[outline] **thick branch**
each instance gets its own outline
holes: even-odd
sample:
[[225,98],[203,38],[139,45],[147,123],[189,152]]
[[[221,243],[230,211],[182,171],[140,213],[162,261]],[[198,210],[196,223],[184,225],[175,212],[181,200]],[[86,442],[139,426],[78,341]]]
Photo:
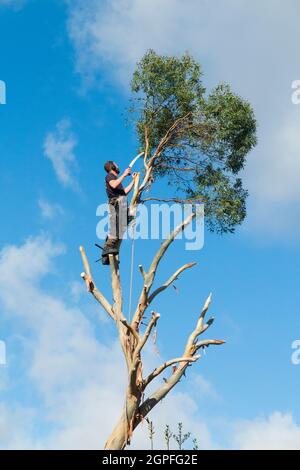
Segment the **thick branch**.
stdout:
[[[148,162],[144,159],[146,171],[143,181],[139,189],[138,194],[136,198],[133,203],[140,199],[141,196],[151,177],[153,166],[155,162],[162,152],[168,143],[169,143],[177,129],[184,120],[186,120],[191,113],[187,113],[186,115],[182,117],[177,119],[169,129],[164,136],[160,141],[154,153]],[[148,130],[145,129],[145,143],[147,154],[148,152]]]
[[161,260],[166,251],[170,245],[174,240],[179,233],[185,229],[185,228],[192,220],[196,215],[193,211],[183,222],[176,227],[170,235],[168,239],[163,242],[160,247],[153,259],[148,272],[146,276],[146,281],[143,287],[135,313],[133,317],[132,324],[134,326],[139,327],[140,322],[144,313],[146,309],[149,304],[148,299],[148,293],[152,286],[155,278],[156,271]]
[[184,373],[187,366],[188,366],[189,362],[184,362],[186,363],[181,363],[175,372],[171,375],[172,376],[168,379],[147,399],[141,404],[136,414],[136,420],[134,424],[135,428],[147,415],[172,389],[180,380]]
[[158,319],[160,318],[160,314],[154,311],[150,313],[152,313],[152,317],[147,327],[143,337],[140,340],[134,352],[134,360],[138,359],[142,349],[146,343],[150,335],[153,328],[156,324]]
[[148,292],[153,284],[158,266],[167,249],[174,240],[179,233],[184,230],[186,226],[190,224],[193,218],[197,215],[193,212],[180,224],[176,227],[170,235],[169,238],[162,243],[153,260],[150,266],[149,271],[147,277],[147,283],[146,281]]
[[167,368],[174,364],[176,364],[182,362],[195,362],[200,358],[199,354],[198,356],[190,357],[183,357],[177,358],[167,361],[157,368],[151,373],[147,377],[144,382],[144,388],[149,385],[150,382],[159,375]]
[[212,325],[214,321],[214,317],[212,317],[206,322],[207,323],[202,326],[200,334],[202,334]]
[[143,277],[144,282],[146,278],[146,273],[142,265],[139,265],[139,269]]
[[114,310],[117,322],[121,322],[120,321],[122,317],[122,296],[120,280],[120,276],[118,262],[116,255],[109,255],[109,259],[111,270],[112,288],[113,292],[114,306]]
[[200,197],[191,198],[187,199],[183,199],[175,198],[168,199],[153,197],[147,197],[149,198],[144,198],[141,202],[143,203],[151,201],[164,202],[168,203],[169,202],[179,203],[181,204],[188,203],[203,202],[200,198]]
[[138,342],[140,341],[140,337],[136,330],[129,324],[125,318],[121,318],[120,320],[122,324],[123,324],[136,340]]
[[[207,324],[203,326],[203,321],[211,302],[211,294],[210,294],[202,310],[195,329],[190,336],[187,341],[184,353],[182,357],[188,360],[184,363],[181,363],[171,376],[171,377],[164,382],[145,402],[140,405],[136,417],[135,428],[139,423],[152,409],[157,403],[163,399],[180,380],[182,376],[183,376],[188,365],[191,361],[189,359],[197,359],[200,357],[195,355],[198,350],[209,346],[210,345],[219,345],[224,344],[224,340],[207,340],[196,342],[199,335],[212,324],[213,319],[208,320]],[[164,369],[167,362],[154,371],[148,377],[145,382],[145,387]]]
[[137,198],[139,191],[140,173],[137,173],[137,175],[134,181],[133,195],[131,199],[130,205],[131,209],[136,204],[137,200]]
[[126,360],[128,371],[131,367],[131,341],[127,334],[128,328],[124,323],[124,316],[122,312],[122,295],[120,279],[119,264],[116,255],[109,254],[109,261],[111,269],[111,280],[113,293],[114,303],[113,309],[114,309],[116,325],[118,330],[120,343]]
[[205,340],[197,342],[195,346],[195,350],[197,351],[202,348],[208,347],[211,345],[220,345],[225,344],[225,341],[221,340]]
[[188,172],[189,171],[195,171],[195,167],[179,167],[167,165],[160,165],[160,168],[169,169],[169,170],[182,171]]
[[115,320],[115,317],[112,305],[111,305],[105,297],[99,290],[96,286],[94,282],[90,268],[84,248],[80,245],[80,250],[84,266],[84,267],[86,271],[81,274],[82,279],[83,278],[87,285],[89,291],[94,297],[102,306],[112,319]]
[[208,309],[211,302],[212,294],[210,294],[207,299],[202,310],[198,321],[195,329],[190,336],[187,342],[186,347],[186,354],[190,354],[194,347],[195,341],[196,341],[198,336],[203,332],[203,322]]
[[176,280],[177,280],[179,275],[184,271],[196,265],[198,263],[194,262],[193,262],[186,264],[177,270],[163,285],[158,288],[149,296],[148,303],[150,304],[154,299],[157,295],[166,289]]

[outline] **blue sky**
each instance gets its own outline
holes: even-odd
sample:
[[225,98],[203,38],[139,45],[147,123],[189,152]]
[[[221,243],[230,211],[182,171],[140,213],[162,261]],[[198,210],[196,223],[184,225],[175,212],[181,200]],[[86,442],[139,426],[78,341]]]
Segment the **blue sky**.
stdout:
[[[7,346],[7,366],[0,366],[0,448],[100,448],[122,407],[124,376],[122,361],[113,327],[85,292],[80,280],[81,264],[77,246],[84,245],[92,262],[99,255],[95,249],[96,207],[105,200],[102,164],[108,159],[116,160],[124,167],[136,152],[135,135],[125,126],[124,113],[128,104],[128,82],[135,63],[150,46],[161,53],[179,54],[187,49],[203,64],[207,89],[222,80],[231,82],[234,89],[252,102],[259,122],[259,141],[244,172],[245,184],[250,190],[247,221],[235,234],[220,237],[206,233],[204,249],[198,252],[186,252],[182,243],[176,241],[162,264],[158,280],[166,279],[184,262],[195,260],[199,265],[184,274],[177,284],[179,291],[170,290],[161,295],[156,307],[161,314],[157,340],[161,357],[168,358],[181,353],[186,339],[209,292],[214,292],[211,313],[217,318],[208,335],[226,340],[226,346],[212,350],[190,370],[190,375],[153,414],[158,440],[162,425],[180,420],[198,437],[202,447],[245,448],[271,447],[300,448],[300,419],[299,402],[300,367],[291,364],[291,343],[300,337],[299,301],[299,179],[300,167],[298,155],[300,108],[291,103],[291,82],[299,78],[299,62],[296,45],[300,7],[295,0],[271,3],[226,1],[222,3],[189,0],[185,9],[178,0],[167,0],[155,9],[156,1],[138,0],[90,1],[30,0],[26,1],[0,0],[0,77],[7,85],[7,104],[0,107],[0,212],[2,222],[0,236],[0,338]],[[136,242],[135,265],[149,263],[158,242]],[[127,240],[122,254],[125,306],[128,302],[130,244]],[[106,269],[96,264],[94,269],[98,284],[110,296]],[[145,430],[141,429],[132,444],[137,447],[147,446]],[[49,151],[49,138],[60,151],[57,161]],[[139,272],[135,269],[134,295],[140,291]],[[150,349],[146,354],[149,365],[158,363]]]

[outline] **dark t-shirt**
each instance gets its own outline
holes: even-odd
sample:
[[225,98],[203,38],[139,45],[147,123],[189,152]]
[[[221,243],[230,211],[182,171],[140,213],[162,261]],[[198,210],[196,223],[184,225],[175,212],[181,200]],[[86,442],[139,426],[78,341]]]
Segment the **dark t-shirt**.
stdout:
[[111,199],[117,197],[121,195],[126,195],[126,194],[122,185],[123,184],[119,184],[116,188],[112,188],[109,183],[109,181],[115,180],[119,178],[111,173],[110,173],[106,176],[105,180],[106,184],[106,192],[109,199]]

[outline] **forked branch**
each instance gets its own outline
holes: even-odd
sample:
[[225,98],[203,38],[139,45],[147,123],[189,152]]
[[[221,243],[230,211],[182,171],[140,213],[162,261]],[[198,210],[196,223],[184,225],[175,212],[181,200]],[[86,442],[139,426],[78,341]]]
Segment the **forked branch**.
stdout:
[[[199,336],[205,332],[213,323],[213,317],[204,323],[205,316],[211,302],[211,294],[208,298],[198,318],[195,328],[190,335],[187,341],[182,355],[164,362],[144,378],[143,369],[142,353],[148,340],[160,317],[159,313],[152,311],[150,320],[143,334],[140,330],[145,311],[158,295],[165,290],[177,280],[182,273],[197,264],[193,262],[185,264],[178,269],[160,286],[152,290],[159,264],[169,247],[175,239],[193,220],[197,216],[197,212],[192,212],[172,232],[167,239],[163,241],[155,255],[147,272],[140,264],[139,269],[143,279],[143,285],[131,324],[126,318],[122,309],[122,292],[118,258],[114,255],[109,255],[113,301],[113,306],[96,287],[84,249],[80,246],[80,250],[85,271],[82,275],[88,290],[102,306],[114,321],[118,330],[120,343],[126,360],[128,372],[128,381],[124,408],[119,421],[104,447],[111,450],[124,449],[129,442],[133,431],[147,415],[172,389],[179,382],[189,366],[201,358],[197,352],[210,346],[223,344],[224,340],[210,339],[199,341]],[[141,199],[142,193],[152,180],[153,170],[165,148],[173,142],[181,131],[182,127],[188,125],[189,114],[176,121],[161,140],[153,155],[149,157],[149,146],[148,129],[145,127],[145,147],[144,158],[145,174],[140,184],[140,175],[136,178],[130,208],[134,210]],[[148,385],[155,379],[159,377],[173,365],[171,373],[158,388],[145,399],[144,398]]]
[[154,257],[148,272],[143,271],[144,283],[132,321],[132,326],[138,329],[142,320],[145,311],[152,300],[161,292],[167,288],[179,275],[183,271],[195,265],[195,263],[189,263],[180,268],[169,279],[165,284],[153,292],[152,296],[149,296],[149,292],[154,282],[158,266],[163,256],[178,234],[186,228],[196,216],[196,212],[191,212],[184,221],[179,224],[171,233],[168,239],[163,242]]
[[173,282],[177,280],[180,274],[187,269],[191,268],[197,264],[196,262],[192,262],[186,264],[177,270],[163,285],[158,288],[149,296],[148,303],[150,304],[158,294],[162,292],[170,286]]
[[171,365],[178,364],[178,367],[174,368],[172,375],[167,379],[164,382],[153,394],[141,404],[136,415],[136,419],[135,426],[137,426],[153,408],[157,403],[163,399],[180,380],[185,373],[187,367],[193,362],[197,361],[201,357],[195,353],[200,349],[213,345],[220,345],[226,343],[222,340],[205,340],[197,343],[198,336],[204,332],[213,323],[210,319],[203,328],[203,320],[211,302],[211,293],[202,310],[195,328],[188,339],[185,348],[183,356],[179,358],[166,362],[152,372],[144,381],[144,387],[146,388],[149,383]]

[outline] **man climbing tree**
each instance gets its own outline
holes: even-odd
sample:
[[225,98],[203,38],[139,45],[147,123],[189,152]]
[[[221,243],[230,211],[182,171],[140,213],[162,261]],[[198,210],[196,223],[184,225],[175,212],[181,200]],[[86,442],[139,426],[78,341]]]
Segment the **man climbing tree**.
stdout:
[[112,161],[107,161],[104,166],[104,168],[107,173],[105,180],[107,194],[109,202],[110,226],[110,233],[107,237],[105,245],[102,252],[102,264],[107,265],[109,264],[109,260],[108,255],[111,254],[117,255],[119,251],[120,241],[126,229],[133,217],[128,214],[127,205],[127,196],[132,189],[134,184],[134,180],[138,174],[132,172],[132,182],[126,187],[124,189],[122,183],[125,178],[131,174],[131,168],[129,167],[125,170],[121,176],[119,176],[120,170],[117,164]]
[[[256,143],[256,121],[250,104],[234,93],[227,84],[220,84],[207,95],[201,79],[201,66],[188,54],[178,57],[160,56],[150,49],[137,65],[131,84],[133,96],[130,111],[136,129],[140,150],[144,151],[143,170],[134,180],[134,190],[130,205],[132,211],[137,210],[138,204],[162,199],[160,193],[144,198],[144,192],[154,188],[154,180],[163,179],[169,188],[170,196],[166,200],[181,203],[188,201],[202,201],[205,205],[205,215],[208,228],[219,233],[234,232],[236,226],[242,223],[246,215],[246,200],[247,194],[238,175],[245,164],[247,155]],[[143,370],[143,350],[161,315],[153,310],[145,326],[145,312],[155,302],[158,295],[174,283],[182,273],[197,263],[184,264],[160,286],[153,287],[160,262],[177,235],[181,233],[196,216],[196,212],[192,212],[183,222],[179,224],[160,246],[147,271],[139,264],[141,275],[141,290],[132,319],[126,318],[123,306],[120,273],[116,255],[108,254],[111,273],[113,304],[108,301],[96,286],[84,249],[80,248],[85,271],[81,274],[91,293],[115,323],[127,367],[128,377],[124,408],[117,424],[106,442],[105,449],[124,449],[130,442],[133,432],[154,407],[164,398],[186,373],[188,367],[201,357],[198,353],[211,345],[221,345],[225,341],[213,339],[198,340],[211,326],[214,319],[204,320],[211,301],[209,296],[187,341],[182,355],[163,363],[145,377]],[[169,375],[159,382],[156,390],[147,396],[147,386],[169,370]],[[184,316],[185,321],[189,321],[188,311]]]

